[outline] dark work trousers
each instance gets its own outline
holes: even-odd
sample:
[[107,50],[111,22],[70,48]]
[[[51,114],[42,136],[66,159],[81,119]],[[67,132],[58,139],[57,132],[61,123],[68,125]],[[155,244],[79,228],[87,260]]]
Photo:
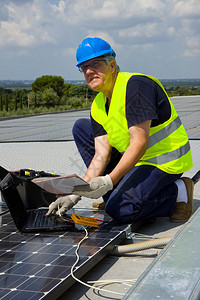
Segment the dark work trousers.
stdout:
[[[171,216],[175,208],[178,189],[174,182],[183,174],[168,174],[153,166],[147,165],[143,165],[134,167],[120,180],[118,184],[114,186],[113,190],[108,192],[103,198],[106,203],[106,212],[116,221],[123,223],[131,223],[137,220]],[[88,167],[95,153],[94,144],[94,136],[90,119],[80,119],[75,122],[73,129],[73,134],[76,145],[81,156],[86,166]],[[122,155],[117,150],[113,148],[110,161],[103,175],[109,174],[118,163]]]

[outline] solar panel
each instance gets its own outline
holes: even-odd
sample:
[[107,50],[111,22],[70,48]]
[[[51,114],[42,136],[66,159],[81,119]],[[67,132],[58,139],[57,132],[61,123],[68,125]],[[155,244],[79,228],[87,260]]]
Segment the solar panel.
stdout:
[[2,201],[1,196],[0,194],[0,216],[1,216],[8,212],[8,209],[6,204],[4,204],[6,203]]
[[42,115],[30,116],[25,116],[22,118],[18,118],[14,119],[4,120],[0,124],[0,135],[1,139],[0,142],[12,142],[43,141],[47,141],[51,140],[56,141],[69,140],[73,140],[72,133],[71,129],[74,122],[79,118],[85,117],[89,118],[89,109],[78,111],[70,112],[72,111],[63,112],[59,113],[59,118],[57,113],[48,114]]
[[[84,236],[86,232],[78,230],[56,233],[22,234],[18,232],[9,214],[1,216],[0,239],[0,299],[24,299],[54,299],[59,296],[73,284],[74,280],[70,274],[71,267],[76,260],[75,251],[77,244]],[[104,213],[96,212],[95,217],[103,219],[104,223],[100,225],[98,229],[89,227],[89,238],[82,243],[79,251],[80,259],[74,273],[76,277],[80,278],[84,274],[104,257],[107,255],[109,250],[125,238],[125,232],[129,225],[118,225],[112,221],[110,217]],[[94,216],[93,210],[73,209],[73,212],[86,216]]]

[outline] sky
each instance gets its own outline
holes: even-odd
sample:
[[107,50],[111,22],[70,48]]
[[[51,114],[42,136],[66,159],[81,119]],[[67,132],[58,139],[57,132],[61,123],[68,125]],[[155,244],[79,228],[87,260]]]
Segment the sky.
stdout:
[[82,80],[83,76],[76,67],[76,49],[85,37],[99,37],[105,39],[117,53],[116,60],[122,72],[137,72],[151,75],[161,79],[200,78],[200,0],[54,0],[0,0],[0,80],[33,80],[44,75],[54,75],[61,76],[66,80]]

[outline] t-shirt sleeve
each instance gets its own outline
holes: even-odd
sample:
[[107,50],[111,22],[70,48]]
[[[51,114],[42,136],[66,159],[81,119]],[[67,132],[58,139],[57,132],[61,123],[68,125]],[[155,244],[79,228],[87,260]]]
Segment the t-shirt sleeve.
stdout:
[[106,135],[107,133],[101,124],[100,124],[93,119],[91,115],[90,115],[92,127],[94,133],[94,137],[103,136],[101,135]]
[[127,84],[126,97],[126,115],[129,128],[130,127],[145,121],[150,120],[158,120],[158,108],[156,92],[157,91],[156,87],[156,83],[152,80],[144,76],[134,75],[129,80]]

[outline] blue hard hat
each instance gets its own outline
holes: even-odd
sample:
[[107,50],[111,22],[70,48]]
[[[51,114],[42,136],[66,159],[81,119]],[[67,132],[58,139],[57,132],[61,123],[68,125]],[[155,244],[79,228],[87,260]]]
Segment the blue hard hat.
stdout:
[[79,67],[84,62],[93,58],[95,58],[106,54],[110,54],[114,57],[117,55],[111,47],[109,43],[102,39],[97,37],[92,38],[88,37],[89,38],[85,38],[79,46],[77,50],[76,55],[77,62],[78,62],[76,66]]

